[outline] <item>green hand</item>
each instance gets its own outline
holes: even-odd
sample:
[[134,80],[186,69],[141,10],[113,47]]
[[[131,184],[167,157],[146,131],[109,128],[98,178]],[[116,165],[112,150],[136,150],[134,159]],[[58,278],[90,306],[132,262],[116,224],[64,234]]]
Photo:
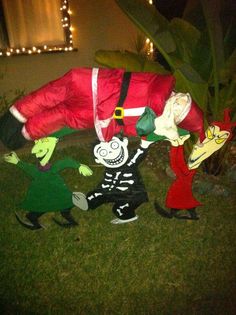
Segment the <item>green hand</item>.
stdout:
[[5,154],[3,157],[4,160],[9,163],[17,165],[20,160],[15,152],[10,152],[12,153]]
[[81,164],[79,168],[80,175],[81,174],[84,176],[90,176],[94,173],[93,172],[88,166]]

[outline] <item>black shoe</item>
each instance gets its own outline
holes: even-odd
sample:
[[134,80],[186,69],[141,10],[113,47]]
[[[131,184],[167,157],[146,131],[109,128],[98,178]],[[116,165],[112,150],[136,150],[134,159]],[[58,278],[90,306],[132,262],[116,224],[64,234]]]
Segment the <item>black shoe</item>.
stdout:
[[197,214],[195,208],[191,208],[193,209],[189,209],[187,210],[188,214],[186,215],[178,215],[174,216],[178,219],[187,220],[199,220],[199,216]]
[[44,228],[39,222],[32,222],[32,221],[28,219],[27,214],[26,217],[30,222],[30,223],[23,221],[17,213],[15,211],[15,215],[18,222],[23,226],[28,229],[33,230],[38,230]]
[[160,215],[165,218],[172,219],[173,217],[173,213],[171,212],[169,212],[161,207],[157,201],[155,201],[154,204],[155,209],[159,215]]
[[62,216],[62,217],[66,219],[67,223],[63,223],[54,218],[53,219],[54,222],[60,226],[65,228],[69,228],[73,227],[78,226],[78,224],[73,217],[70,212],[70,210],[68,211],[62,211],[60,212]]
[[199,217],[197,213],[196,212],[195,208],[191,209],[188,210],[188,211],[192,220],[199,220]]
[[27,141],[22,134],[22,129],[24,124],[18,121],[10,112],[11,111],[7,111],[0,119],[0,139],[5,146],[9,149],[14,150],[23,147],[24,145]]

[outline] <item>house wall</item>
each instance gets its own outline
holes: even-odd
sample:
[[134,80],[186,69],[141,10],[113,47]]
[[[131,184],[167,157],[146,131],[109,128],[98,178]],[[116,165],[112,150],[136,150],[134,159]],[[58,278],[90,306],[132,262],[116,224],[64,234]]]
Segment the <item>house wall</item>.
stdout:
[[115,50],[120,49],[134,50],[134,42],[138,31],[129,19],[125,15],[116,4],[114,0],[70,0],[70,7],[72,11],[72,25],[74,28],[73,34],[74,46],[79,50],[76,52],[58,53],[27,55],[4,57],[0,57],[0,95],[12,89],[24,89],[26,93],[38,88],[42,85],[62,75],[70,69],[74,67],[87,66],[92,66],[96,65],[94,61],[94,55],[96,50],[101,49]]

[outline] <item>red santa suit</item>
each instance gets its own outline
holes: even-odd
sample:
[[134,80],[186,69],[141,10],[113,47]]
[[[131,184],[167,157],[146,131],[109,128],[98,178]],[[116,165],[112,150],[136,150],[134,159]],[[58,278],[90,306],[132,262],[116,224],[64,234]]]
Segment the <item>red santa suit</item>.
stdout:
[[166,199],[166,207],[174,209],[190,209],[202,205],[202,204],[195,199],[192,192],[192,186],[193,178],[196,173],[196,169],[189,170],[184,158],[184,152],[183,145],[176,147],[172,146],[170,150],[170,165],[172,169],[176,175],[176,178],[169,189]]
[[[113,116],[119,100],[124,70],[120,69],[77,68],[70,71],[60,78],[47,84],[36,91],[31,93],[15,103],[10,109],[11,114],[18,120],[24,124],[22,131],[23,136],[27,139],[37,139],[50,134],[66,126],[74,129],[95,128],[100,141],[108,141],[123,128],[124,135],[131,136],[136,136],[136,122],[147,106],[153,109],[157,116],[162,115],[166,101],[170,96],[174,88],[175,80],[172,75],[160,75],[153,73],[141,73],[133,72],[131,78],[126,99],[123,105],[123,126],[119,125]],[[193,101],[188,112],[187,111],[178,126],[192,132],[197,132],[204,137],[203,118],[203,113]]]

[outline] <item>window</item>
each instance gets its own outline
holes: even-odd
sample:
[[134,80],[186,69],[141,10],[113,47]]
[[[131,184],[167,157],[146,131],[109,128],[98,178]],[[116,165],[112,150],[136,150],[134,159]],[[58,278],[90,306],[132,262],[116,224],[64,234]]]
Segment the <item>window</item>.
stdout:
[[71,28],[70,17],[69,0],[0,0],[0,56],[7,56],[21,54],[29,54],[45,52],[65,51],[69,51],[73,50],[73,42]]

